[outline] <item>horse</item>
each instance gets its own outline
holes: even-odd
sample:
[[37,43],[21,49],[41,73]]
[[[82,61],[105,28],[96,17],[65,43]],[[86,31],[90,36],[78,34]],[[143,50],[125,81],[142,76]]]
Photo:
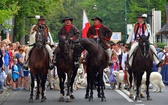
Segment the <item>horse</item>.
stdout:
[[137,89],[136,88],[136,93],[135,100],[137,100],[135,101],[140,100],[139,94],[140,92],[140,88],[141,84],[142,76],[144,73],[145,70],[147,74],[146,77],[146,84],[147,88],[146,91],[147,96],[147,100],[151,100],[149,93],[149,78],[152,71],[153,57],[153,53],[150,49],[150,44],[148,40],[150,35],[148,33],[148,36],[143,35],[141,36],[140,37],[138,46],[135,51],[133,55],[133,61],[131,69],[129,69],[129,73],[130,75],[129,79],[130,83],[130,91],[132,91],[132,79],[134,75],[134,79]]
[[64,83],[66,78],[66,74],[64,73],[67,73],[67,92],[66,96],[67,96],[66,102],[70,102],[72,101],[70,100],[75,98],[73,94],[73,86],[74,80],[76,76],[78,68],[78,67],[75,66],[74,63],[76,54],[73,52],[75,52],[72,48],[71,43],[67,40],[65,36],[61,36],[63,37],[59,37],[59,45],[58,45],[60,49],[60,51],[57,55],[56,61],[57,61],[55,65],[57,66],[57,71],[60,82],[59,87],[60,85],[60,95],[59,102],[63,102],[64,100]]
[[46,97],[44,96],[45,86],[46,81],[47,77],[48,70],[49,64],[49,55],[45,47],[46,37],[44,31],[44,27],[40,25],[38,28],[37,32],[35,36],[36,40],[35,38],[35,43],[33,48],[31,52],[30,53],[29,60],[29,64],[28,64],[30,68],[31,80],[31,91],[29,101],[29,103],[33,103],[33,97],[34,81],[34,80],[36,76],[37,84],[37,91],[36,98],[34,99],[39,99],[40,90],[40,86],[39,86],[40,84],[42,89],[41,94],[41,102],[45,102],[46,101]]
[[[86,90],[85,99],[89,99],[89,101],[93,101],[93,84],[96,82],[98,82],[98,87],[97,89],[98,93],[98,97],[101,98],[101,101],[106,101],[106,98],[104,94],[104,86],[103,75],[103,71],[108,65],[108,56],[103,48],[100,44],[95,42],[95,40],[86,38],[84,39],[80,39],[79,41],[81,48],[81,49],[85,50],[84,49],[88,51],[88,53],[86,57],[86,62],[85,66],[86,64],[87,80],[87,86]],[[89,92],[90,90],[90,94],[89,96]]]

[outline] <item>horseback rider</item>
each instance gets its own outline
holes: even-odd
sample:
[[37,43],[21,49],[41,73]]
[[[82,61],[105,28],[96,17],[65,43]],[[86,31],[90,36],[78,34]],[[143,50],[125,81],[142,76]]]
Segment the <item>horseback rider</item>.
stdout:
[[[70,42],[70,47],[72,47],[72,43],[71,42],[76,40],[80,37],[80,33],[78,29],[72,24],[73,18],[67,17],[65,17],[62,21],[64,24],[64,26],[60,29],[58,33],[58,37],[60,37],[65,35],[67,40]],[[54,63],[58,62],[56,60],[57,54],[58,54],[60,50],[59,46],[57,46],[54,52]],[[79,61],[75,61],[74,64],[75,66],[79,66]]]
[[[136,18],[137,18],[137,24],[136,22],[133,26],[133,30],[131,36],[130,34],[126,43],[129,44],[131,43],[132,44],[131,48],[129,52],[129,56],[127,64],[128,64],[130,68],[132,65],[133,58],[133,54],[135,51],[138,45],[138,41],[141,35],[145,35],[146,36],[150,35],[148,40],[149,40],[150,43],[153,43],[152,40],[151,32],[150,28],[150,24],[148,24],[144,21],[145,19],[146,17],[147,19],[147,14],[138,14]],[[155,47],[151,44],[150,45],[150,49],[151,49],[153,53],[153,57],[154,61],[155,62],[157,67],[159,67],[162,62],[161,60],[160,62],[157,56],[157,53]]]
[[112,54],[110,53],[112,53],[110,44],[108,42],[110,39],[112,35],[112,31],[106,26],[101,23],[102,21],[102,19],[98,17],[95,17],[91,19],[93,22],[94,20],[94,22],[93,26],[90,27],[87,33],[87,36],[88,38],[92,38],[96,41],[101,44],[101,45],[105,50],[109,58],[108,63],[110,65],[112,64],[111,57]]
[[51,38],[49,34],[50,34],[49,31],[49,30],[46,24],[45,23],[45,18],[42,16],[40,16],[39,20],[38,18],[38,23],[37,24],[32,26],[30,33],[30,44],[29,42],[30,45],[28,51],[27,49],[26,57],[26,61],[24,65],[24,68],[28,68],[28,64],[29,54],[33,47],[34,47],[35,41],[35,36],[38,30],[39,26],[43,27],[44,28],[44,32],[46,37],[46,42],[45,47],[49,54],[50,59],[49,68],[49,69],[53,69],[53,67],[54,67],[52,63],[53,55],[51,47],[48,45],[50,44],[52,39]]

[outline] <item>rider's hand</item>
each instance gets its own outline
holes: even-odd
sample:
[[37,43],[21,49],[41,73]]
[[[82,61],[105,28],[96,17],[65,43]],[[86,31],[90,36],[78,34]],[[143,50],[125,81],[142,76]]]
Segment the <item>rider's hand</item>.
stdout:
[[92,37],[96,39],[99,37],[96,35],[94,36]]
[[73,37],[71,37],[70,40],[73,40]]
[[134,41],[132,41],[131,44],[132,45],[136,42]]

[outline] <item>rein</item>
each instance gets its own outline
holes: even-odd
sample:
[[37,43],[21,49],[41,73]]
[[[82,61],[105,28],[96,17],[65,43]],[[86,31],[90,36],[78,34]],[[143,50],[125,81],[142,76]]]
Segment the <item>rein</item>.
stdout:
[[98,43],[99,45],[99,40],[97,38],[96,43],[96,50],[89,55],[87,57],[86,55],[86,59],[91,56],[98,50],[98,45],[99,47]]

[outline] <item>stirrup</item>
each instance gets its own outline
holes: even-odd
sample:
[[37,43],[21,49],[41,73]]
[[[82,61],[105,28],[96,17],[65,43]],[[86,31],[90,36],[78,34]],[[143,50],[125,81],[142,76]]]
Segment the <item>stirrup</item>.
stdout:
[[50,63],[49,66],[50,71],[51,70],[54,69],[55,66],[54,65]]
[[74,63],[75,67],[79,67],[79,61],[74,61]]
[[160,67],[164,61],[165,60],[161,60],[156,66],[156,67]]
[[113,64],[111,60],[109,60],[108,63],[109,67],[110,66]]

